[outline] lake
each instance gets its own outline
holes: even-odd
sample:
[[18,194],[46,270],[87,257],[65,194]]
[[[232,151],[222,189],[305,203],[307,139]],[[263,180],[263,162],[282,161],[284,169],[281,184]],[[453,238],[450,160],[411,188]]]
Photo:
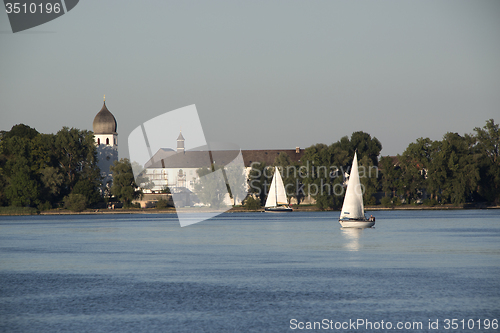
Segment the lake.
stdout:
[[174,214],[133,214],[0,217],[0,331],[11,332],[294,332],[298,331],[387,332],[497,332],[500,318],[500,210],[455,210],[451,211],[381,211],[372,213],[377,217],[375,229],[341,230],[338,221],[339,212],[249,213],[226,213],[204,222],[181,228]]

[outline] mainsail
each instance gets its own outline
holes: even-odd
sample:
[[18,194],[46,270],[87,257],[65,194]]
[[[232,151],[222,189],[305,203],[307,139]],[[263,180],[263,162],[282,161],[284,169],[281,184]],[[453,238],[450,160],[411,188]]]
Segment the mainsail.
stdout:
[[275,207],[279,205],[288,205],[285,189],[282,178],[279,171],[277,167],[275,167],[275,171],[270,187],[266,202],[265,207]]
[[340,219],[348,218],[349,219],[364,219],[365,217],[364,212],[362,186],[360,183],[358,169],[357,154],[355,153],[348,184],[345,196],[343,205],[340,216]]

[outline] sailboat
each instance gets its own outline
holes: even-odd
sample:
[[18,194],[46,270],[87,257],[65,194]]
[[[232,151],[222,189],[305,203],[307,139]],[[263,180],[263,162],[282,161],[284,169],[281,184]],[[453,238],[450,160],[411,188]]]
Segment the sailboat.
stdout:
[[357,155],[355,152],[348,183],[346,193],[339,220],[339,222],[343,228],[351,227],[358,228],[367,228],[372,227],[375,223],[375,218],[371,216],[368,220],[365,216],[363,202],[363,195],[359,177]]
[[275,167],[275,170],[265,205],[265,212],[291,212],[294,210],[288,206],[287,198],[286,194],[285,189],[281,175],[277,167]]

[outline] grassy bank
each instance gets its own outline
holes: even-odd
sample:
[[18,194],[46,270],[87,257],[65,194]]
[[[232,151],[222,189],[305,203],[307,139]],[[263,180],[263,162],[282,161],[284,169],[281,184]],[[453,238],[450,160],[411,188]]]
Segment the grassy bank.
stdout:
[[35,215],[39,213],[36,208],[30,207],[12,207],[8,206],[10,207],[0,207],[0,215]]
[[[158,209],[154,208],[135,208],[125,209],[121,208],[115,209],[90,209],[80,212],[74,212],[64,209],[54,209],[47,211],[39,211],[35,208],[27,207],[0,207],[0,215],[42,215],[73,215],[100,214],[104,215],[109,214],[155,214],[176,213],[175,208]],[[402,210],[450,210],[473,209],[500,209],[500,206],[480,206],[462,205],[458,206],[450,205],[438,205],[434,206],[414,205],[401,205],[392,207],[372,206],[366,206],[364,210],[369,211]],[[300,205],[298,206],[293,206],[294,211],[299,212],[309,212],[320,211],[315,205]],[[241,206],[231,208],[228,212],[232,213],[241,212],[264,212],[263,208],[255,210],[249,210]],[[185,211],[196,212],[203,212],[208,210],[196,208]]]

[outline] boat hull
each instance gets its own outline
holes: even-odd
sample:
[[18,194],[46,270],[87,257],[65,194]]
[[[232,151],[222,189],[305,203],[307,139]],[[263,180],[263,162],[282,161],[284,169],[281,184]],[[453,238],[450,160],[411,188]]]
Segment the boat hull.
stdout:
[[293,212],[293,209],[290,207],[282,206],[278,206],[280,207],[267,207],[265,208],[265,212]]
[[339,220],[339,222],[343,228],[370,228],[374,226],[375,225],[375,221],[371,221],[367,219],[363,220]]

